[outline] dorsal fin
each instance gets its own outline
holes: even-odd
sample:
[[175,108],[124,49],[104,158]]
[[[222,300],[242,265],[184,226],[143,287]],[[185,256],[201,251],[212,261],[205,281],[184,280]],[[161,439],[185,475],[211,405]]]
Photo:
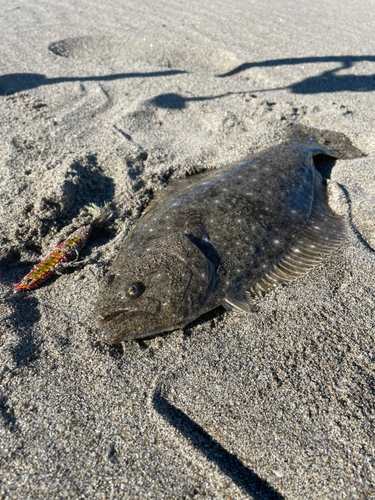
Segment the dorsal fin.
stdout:
[[169,180],[168,185],[165,189],[161,189],[154,192],[153,197],[143,212],[142,216],[151,210],[155,210],[161,205],[167,205],[170,201],[183,194],[189,189],[193,189],[195,187],[201,187],[206,182],[214,181],[219,178],[228,171],[229,171],[238,163],[235,162],[223,167],[206,170],[202,172],[196,173],[187,177],[174,179]]
[[254,304],[254,297],[263,293],[280,284],[287,284],[306,274],[325,259],[339,246],[346,234],[346,225],[343,217],[334,215],[328,205],[326,189],[324,188],[320,174],[315,170],[314,197],[310,217],[306,226],[296,241],[281,257],[260,279],[252,284],[249,290],[244,291],[235,296],[228,296],[225,301],[229,306],[246,311],[250,311]]

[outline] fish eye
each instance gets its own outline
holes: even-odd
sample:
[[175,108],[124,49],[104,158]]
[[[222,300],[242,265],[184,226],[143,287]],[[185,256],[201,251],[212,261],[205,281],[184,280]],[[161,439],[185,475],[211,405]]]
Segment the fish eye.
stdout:
[[127,289],[126,294],[128,298],[135,299],[141,296],[145,290],[145,286],[140,282],[132,282]]

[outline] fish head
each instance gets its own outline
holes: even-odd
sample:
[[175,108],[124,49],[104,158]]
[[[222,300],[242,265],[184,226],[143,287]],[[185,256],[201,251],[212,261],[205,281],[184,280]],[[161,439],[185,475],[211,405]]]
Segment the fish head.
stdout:
[[134,245],[125,246],[112,265],[101,285],[98,300],[94,312],[99,328],[99,339],[107,343],[114,344],[123,341],[150,336],[162,332],[182,327],[207,310],[207,299],[216,286],[216,275],[214,266],[199,248],[183,234],[175,234],[149,241],[145,247],[134,249]]

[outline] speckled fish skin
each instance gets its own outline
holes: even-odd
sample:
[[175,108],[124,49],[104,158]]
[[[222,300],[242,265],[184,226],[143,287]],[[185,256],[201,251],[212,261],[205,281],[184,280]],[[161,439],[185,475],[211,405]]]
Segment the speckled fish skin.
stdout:
[[99,325],[99,339],[112,344],[182,327],[206,312],[222,304],[228,309],[250,310],[254,295],[262,292],[279,283],[287,283],[307,272],[321,261],[339,245],[345,233],[345,222],[331,212],[327,204],[322,178],[314,165],[314,157],[321,154],[335,156],[320,147],[314,140],[303,139],[272,147],[250,156],[235,164],[172,183],[150,206],[126,238],[123,245],[100,286],[99,299],[95,309],[95,316]]

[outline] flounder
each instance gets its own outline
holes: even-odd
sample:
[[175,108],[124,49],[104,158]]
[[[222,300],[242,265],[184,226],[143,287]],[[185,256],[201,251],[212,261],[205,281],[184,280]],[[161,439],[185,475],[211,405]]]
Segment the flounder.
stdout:
[[323,148],[311,137],[301,134],[290,139],[287,143],[269,148],[249,156],[237,163],[174,182],[153,201],[126,238],[123,245],[100,286],[99,299],[94,311],[99,327],[99,339],[111,344],[180,328],[206,312],[222,304],[227,309],[250,311],[256,296],[279,284],[286,284],[306,273],[326,258],[340,243],[345,236],[346,226],[344,219],[332,213],[328,205],[326,190],[322,177],[314,165],[314,159],[319,155],[333,157],[340,156]]

